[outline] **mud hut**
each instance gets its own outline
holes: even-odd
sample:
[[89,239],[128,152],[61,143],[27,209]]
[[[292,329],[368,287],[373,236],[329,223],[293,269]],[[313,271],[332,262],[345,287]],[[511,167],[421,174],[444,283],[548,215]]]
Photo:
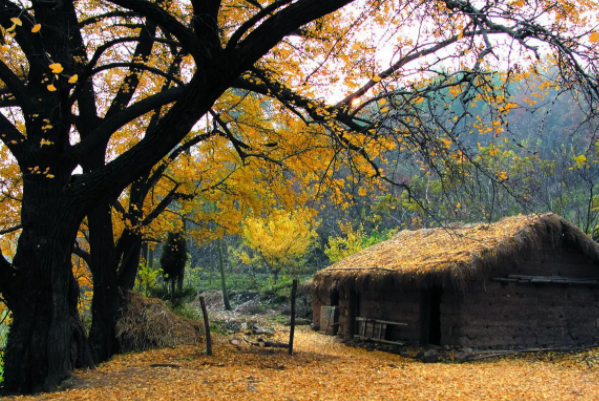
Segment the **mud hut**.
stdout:
[[313,296],[314,324],[323,331],[347,339],[356,337],[380,342],[434,344],[478,348],[520,348],[587,345],[599,343],[599,246],[574,225],[554,214],[510,217],[493,224],[478,224],[459,227],[402,231],[391,239],[368,248],[318,272],[309,286]]

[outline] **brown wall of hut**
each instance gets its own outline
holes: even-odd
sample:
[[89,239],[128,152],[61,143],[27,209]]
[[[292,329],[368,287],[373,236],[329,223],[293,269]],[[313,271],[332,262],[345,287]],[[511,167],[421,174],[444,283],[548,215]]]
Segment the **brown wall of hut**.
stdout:
[[396,290],[394,291],[371,291],[359,294],[359,316],[363,317],[408,324],[404,327],[388,325],[387,328],[386,340],[395,341],[415,342],[419,341],[421,324],[420,317],[421,292]]
[[493,281],[493,277],[504,277],[515,274],[538,276],[557,276],[579,278],[599,278],[598,268],[579,252],[571,249],[561,250],[547,247],[532,253],[513,265],[499,268],[492,272],[485,281],[470,282],[464,293],[443,293],[441,303],[441,343],[479,348],[519,348],[588,345],[599,342],[599,286],[545,283],[509,283]]
[[[362,293],[349,290],[339,292],[339,325],[338,336],[344,339],[351,339],[357,333],[358,325],[355,320],[357,316],[403,323],[408,323],[407,327],[388,326],[386,340],[415,342],[419,341],[420,331],[420,292],[402,291],[369,291]],[[320,310],[323,305],[331,305],[325,294],[313,297],[313,304],[314,322],[320,322]],[[319,330],[326,330],[322,326]]]
[[314,327],[316,330],[320,330],[321,312],[321,307],[324,305],[331,305],[331,296],[330,292],[322,289],[312,292],[312,299],[313,321]]
[[443,294],[441,306],[441,343],[479,348],[510,348],[582,345],[597,343],[599,339],[599,307],[597,303],[599,291],[593,287],[556,284],[531,284],[488,282],[484,286],[480,283],[471,283],[466,294]]
[[549,241],[545,241],[539,249],[524,254],[517,260],[513,262],[507,263],[502,267],[495,268],[489,275],[489,277],[505,277],[509,275],[518,274],[542,276],[559,276],[577,278],[599,278],[599,267],[595,264],[586,256],[576,248],[567,246],[561,247],[555,247]]

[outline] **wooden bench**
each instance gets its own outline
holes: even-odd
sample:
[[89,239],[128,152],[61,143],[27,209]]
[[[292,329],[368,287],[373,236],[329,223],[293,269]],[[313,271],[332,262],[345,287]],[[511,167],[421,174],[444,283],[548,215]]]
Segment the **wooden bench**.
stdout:
[[356,320],[358,323],[358,334],[354,335],[354,338],[365,341],[370,341],[396,345],[403,345],[403,343],[398,341],[390,341],[385,339],[387,328],[387,326],[408,326],[408,323],[403,323],[369,318],[357,317]]

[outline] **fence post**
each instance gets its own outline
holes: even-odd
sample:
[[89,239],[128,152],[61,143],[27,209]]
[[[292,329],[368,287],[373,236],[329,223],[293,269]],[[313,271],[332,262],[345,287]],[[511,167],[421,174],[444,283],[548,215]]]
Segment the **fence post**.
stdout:
[[291,315],[290,330],[289,351],[289,355],[293,355],[293,346],[295,326],[295,315],[296,313],[295,309],[296,299],[296,295],[298,282],[297,278],[293,280],[291,295]]
[[199,298],[204,320],[206,336],[206,353],[208,356],[212,356],[212,345],[210,329],[209,320],[204,298],[205,297],[201,296]]

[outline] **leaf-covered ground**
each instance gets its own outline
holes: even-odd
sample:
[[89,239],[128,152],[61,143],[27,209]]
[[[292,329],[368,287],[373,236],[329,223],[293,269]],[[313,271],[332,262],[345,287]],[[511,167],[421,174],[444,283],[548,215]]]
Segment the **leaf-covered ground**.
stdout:
[[[226,400],[438,400],[550,400],[555,401],[578,400],[599,400],[599,349],[571,355],[549,354],[520,356],[461,364],[435,363],[426,364],[383,352],[351,348],[335,342],[334,338],[315,333],[306,328],[300,328],[296,335],[296,355],[290,357],[285,350],[270,350],[230,341],[223,337],[217,338],[212,358],[203,354],[203,347],[183,347],[120,356],[92,371],[78,373],[71,390],[28,397],[17,397],[12,400]],[[152,368],[153,364],[171,364]]]

